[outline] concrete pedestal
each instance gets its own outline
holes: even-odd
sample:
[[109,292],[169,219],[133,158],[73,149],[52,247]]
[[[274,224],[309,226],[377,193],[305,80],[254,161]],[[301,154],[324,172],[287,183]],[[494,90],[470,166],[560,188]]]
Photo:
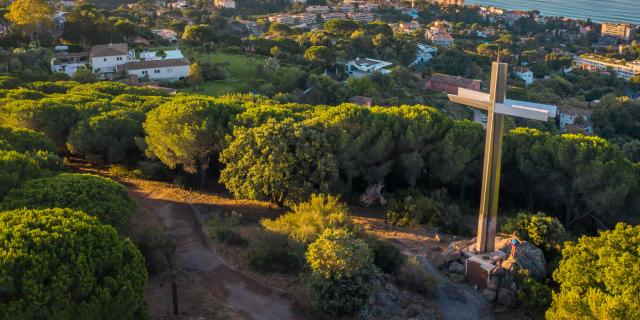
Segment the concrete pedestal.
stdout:
[[496,267],[495,262],[504,260],[506,258],[506,254],[501,251],[495,251],[488,253],[479,254],[475,253],[475,245],[461,252],[466,257],[465,270],[465,277],[467,282],[475,286],[480,289],[485,289],[489,286],[489,282],[491,277],[492,271]]

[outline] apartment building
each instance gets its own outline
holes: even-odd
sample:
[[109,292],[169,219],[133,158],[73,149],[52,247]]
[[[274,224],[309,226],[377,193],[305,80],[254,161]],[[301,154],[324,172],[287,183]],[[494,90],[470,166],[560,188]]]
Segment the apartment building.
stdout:
[[463,6],[464,4],[464,0],[435,0],[435,2],[443,6],[451,6],[449,5]]
[[349,13],[349,17],[354,20],[359,22],[363,22],[366,23],[374,21],[374,17],[373,13],[369,12],[357,12],[355,13]]
[[279,23],[288,25],[292,25],[296,23],[296,19],[293,15],[283,14],[276,14],[278,15],[269,16],[268,19],[271,23]]
[[630,24],[624,23],[602,23],[601,34],[604,36],[611,36],[616,37],[623,41],[630,41],[634,38],[637,31],[636,26]]
[[623,60],[618,60],[596,55],[591,55],[590,54],[579,56],[574,58],[576,65],[581,68],[591,71],[601,72],[610,70],[616,73],[618,77],[628,80],[637,75],[640,74],[640,60],[630,62]]

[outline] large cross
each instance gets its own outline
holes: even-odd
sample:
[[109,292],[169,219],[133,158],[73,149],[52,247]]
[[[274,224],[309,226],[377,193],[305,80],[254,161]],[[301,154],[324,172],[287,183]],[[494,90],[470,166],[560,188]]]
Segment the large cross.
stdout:
[[490,94],[459,88],[458,95],[449,95],[449,99],[454,102],[487,111],[487,122],[483,169],[483,175],[476,247],[478,253],[494,252],[499,194],[502,145],[504,126],[504,115],[546,121],[551,117],[555,117],[556,111],[556,106],[506,99],[508,67],[506,63],[493,62],[491,71]]

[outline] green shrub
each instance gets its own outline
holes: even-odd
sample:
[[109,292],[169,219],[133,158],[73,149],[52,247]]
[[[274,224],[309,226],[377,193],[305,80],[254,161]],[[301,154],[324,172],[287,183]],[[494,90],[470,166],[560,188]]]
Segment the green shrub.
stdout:
[[501,226],[501,232],[509,234],[515,234],[521,239],[532,243],[546,252],[560,251],[563,242],[569,239],[569,236],[561,223],[554,217],[546,216],[542,212],[534,215],[523,212],[519,212],[515,217],[508,218],[505,223]]
[[144,292],[147,276],[142,256],[133,243],[119,236],[116,230],[79,211],[57,209],[32,210],[24,209],[0,212],[0,242],[3,248],[0,252],[0,291],[0,319],[131,319],[144,308]]
[[30,152],[43,151],[56,152],[56,146],[49,140],[48,140],[44,134],[28,129],[21,129],[0,127],[0,141],[5,141],[6,146],[0,148],[4,150],[13,150],[19,152]]
[[393,224],[412,225],[427,224],[431,226],[440,228],[444,232],[456,234],[462,234],[467,231],[463,223],[462,214],[458,206],[454,204],[446,204],[447,198],[437,194],[433,197],[426,196],[415,190],[410,190],[391,199],[387,208],[387,220]]
[[79,82],[71,81],[56,81],[54,82],[33,82],[29,84],[29,88],[38,91],[42,92],[46,94],[61,93],[66,93],[70,89],[80,84]]
[[620,223],[613,230],[603,231],[597,237],[582,236],[577,243],[567,243],[562,252],[563,259],[553,274],[553,278],[559,285],[559,291],[553,293],[553,302],[546,314],[546,319],[640,319],[640,308],[638,308],[638,301],[640,294],[640,273],[637,268],[640,264],[640,226],[631,226]]
[[158,161],[149,160],[139,161],[138,166],[140,171],[142,175],[145,179],[159,181],[169,181],[172,176],[172,172],[162,163]]
[[108,171],[109,175],[114,177],[121,178],[129,178],[138,179],[143,177],[142,172],[140,169],[131,169],[124,165],[120,165],[116,164],[117,165],[110,165]]
[[3,89],[15,89],[19,87],[19,86],[23,84],[23,81],[16,77],[10,76],[0,76],[0,88]]
[[15,89],[7,91],[5,96],[7,99],[18,100],[37,100],[41,99],[45,97],[44,93],[38,91],[21,88],[19,89]]
[[234,246],[245,247],[249,244],[247,239],[243,238],[238,232],[226,227],[214,228],[214,235],[215,239],[221,243],[228,245]]
[[316,240],[325,229],[330,228],[340,228],[348,226],[348,207],[337,197],[329,195],[312,195],[310,200],[299,204],[292,207],[292,212],[285,214],[274,220],[266,219],[261,220],[261,224],[268,230],[274,232],[284,234],[297,241],[307,244]]
[[364,241],[356,238],[350,233],[343,229],[326,229],[320,237],[310,245],[306,253],[306,257],[310,270],[307,280],[313,292],[316,306],[320,309],[333,315],[353,314],[359,310],[366,302],[376,287],[378,271],[373,262],[373,254]]
[[516,296],[519,303],[527,307],[543,313],[551,304],[551,289],[547,284],[537,281],[528,274],[527,270],[523,269],[520,269],[516,281],[518,286],[518,290]]
[[404,263],[404,257],[398,248],[387,240],[382,240],[372,235],[365,238],[369,247],[371,248],[374,258],[374,264],[385,273],[392,274]]
[[96,217],[102,222],[113,226],[120,231],[125,230],[128,225],[136,207],[135,203],[129,196],[125,187],[109,179],[93,175],[83,174],[61,174],[56,176],[29,180],[20,187],[12,190],[8,193],[0,207],[6,210],[21,208],[43,209],[48,208],[70,208],[83,211],[92,216]]
[[397,277],[399,284],[403,287],[416,292],[431,295],[436,285],[436,281],[432,274],[428,272],[424,266],[419,262],[416,256],[410,256],[399,269],[397,273]]
[[249,243],[248,240],[243,237],[237,232],[232,229],[240,224],[241,215],[233,211],[225,217],[215,216],[211,218],[208,222],[212,236],[217,241],[227,245],[243,247],[247,247]]
[[304,264],[304,246],[284,235],[266,231],[268,232],[261,232],[258,238],[250,244],[247,254],[247,261],[249,266],[253,269],[260,272],[296,273],[301,269]]
[[154,229],[146,229],[135,237],[135,242],[140,251],[145,258],[146,268],[150,275],[154,275],[161,274],[169,268],[171,263],[170,259],[173,259],[175,248],[175,243],[172,242],[162,230]]
[[11,151],[0,150],[0,199],[9,190],[18,186],[25,182],[26,180],[43,176],[46,173],[39,167],[35,158],[28,154]]

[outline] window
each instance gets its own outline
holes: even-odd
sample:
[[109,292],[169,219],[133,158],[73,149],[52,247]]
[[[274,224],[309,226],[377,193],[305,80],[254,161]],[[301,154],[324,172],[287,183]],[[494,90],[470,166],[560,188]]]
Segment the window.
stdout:
[[124,59],[121,57],[117,57],[117,61],[121,61]]
[[158,74],[162,71],[158,69],[154,70],[155,75],[156,74]]
[[102,59],[104,60],[105,63],[107,60],[107,58]]
[[148,71],[147,70],[143,70],[142,73],[143,75],[147,75],[148,73]]

